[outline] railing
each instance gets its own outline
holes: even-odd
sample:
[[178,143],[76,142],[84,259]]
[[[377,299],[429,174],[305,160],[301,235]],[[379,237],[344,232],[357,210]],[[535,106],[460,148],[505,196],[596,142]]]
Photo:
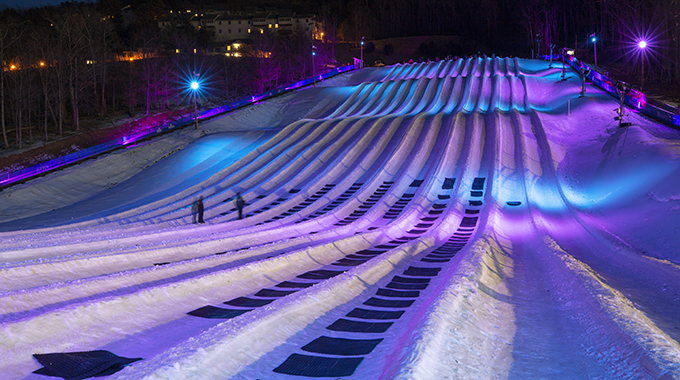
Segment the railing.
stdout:
[[[177,119],[178,111],[162,114],[162,121],[158,120],[160,116],[153,116],[131,122],[129,132],[123,136],[101,144],[43,162],[38,164],[1,175],[0,182],[0,188],[5,187],[12,184],[79,161],[129,145],[141,139],[152,137],[177,128],[181,128],[194,123],[193,110],[185,110],[178,112],[182,115]],[[217,115],[267,99],[311,84],[315,81],[320,81],[344,72],[356,69],[354,65],[347,65],[317,76],[271,90],[261,94],[245,97],[218,107],[201,112],[198,116],[199,120],[208,119]]]
[[[674,127],[680,127],[680,109],[661,102],[654,99],[647,98],[645,94],[635,89],[631,88],[624,94],[624,104],[637,111],[665,124]],[[589,71],[587,78],[594,84],[615,98],[619,100],[619,91],[616,87],[617,81],[608,77],[591,68],[575,57],[570,55],[565,55],[565,61],[578,73],[582,67]]]

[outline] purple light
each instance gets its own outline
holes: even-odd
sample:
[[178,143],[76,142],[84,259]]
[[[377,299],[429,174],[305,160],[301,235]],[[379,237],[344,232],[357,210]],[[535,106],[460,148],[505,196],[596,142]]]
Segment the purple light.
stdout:
[[641,40],[640,42],[639,40],[638,47],[641,49],[645,49],[647,46],[647,42],[645,40]]

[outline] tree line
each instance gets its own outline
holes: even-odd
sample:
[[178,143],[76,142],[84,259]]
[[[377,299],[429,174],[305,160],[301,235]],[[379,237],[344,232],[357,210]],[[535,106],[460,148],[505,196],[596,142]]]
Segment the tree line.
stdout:
[[56,7],[44,7],[25,10],[6,9],[0,12],[0,119],[3,148],[18,147],[37,140],[47,141],[58,136],[80,132],[87,120],[106,121],[114,115],[137,116],[191,105],[192,96],[187,84],[193,79],[201,78],[200,102],[221,102],[264,91],[312,76],[313,71],[320,73],[331,60],[332,46],[316,42],[316,56],[312,58],[312,36],[301,30],[280,31],[276,33],[257,35],[237,58],[219,52],[219,46],[206,31],[198,31],[188,24],[185,28],[159,29],[151,12],[164,13],[164,7],[153,0],[149,2],[140,1],[137,11],[141,15],[125,26],[119,18],[119,2],[107,10],[108,2],[86,3],[65,3]]
[[[356,44],[363,36],[367,41],[395,37],[433,35],[459,36],[464,43],[460,54],[487,54],[529,56],[550,53],[550,46],[576,48],[578,58],[593,62],[595,49],[589,35],[597,36],[598,65],[626,78],[634,78],[644,61],[647,79],[679,87],[680,74],[680,0],[294,0],[235,0],[229,3],[215,0],[198,0],[191,4],[177,0],[100,0],[86,3],[66,2],[59,6],[0,11],[0,119],[4,147],[21,146],[23,142],[81,130],[83,121],[106,117],[117,113],[146,114],[188,104],[187,79],[196,73],[209,80],[203,87],[209,97],[228,99],[259,92],[307,77],[333,59],[336,39]],[[209,32],[189,26],[167,30],[158,29],[155,20],[174,7],[233,8],[267,4],[280,7],[300,6],[303,11],[315,13],[325,35],[323,45],[300,31],[262,35],[250,41],[250,51],[241,59],[208,53],[216,47]],[[636,55],[635,42],[646,37],[650,41],[646,56]],[[133,21],[126,24],[119,13],[128,5],[132,5]],[[126,52],[137,52],[133,60],[120,60]],[[312,44],[317,46],[317,56],[310,60]]]

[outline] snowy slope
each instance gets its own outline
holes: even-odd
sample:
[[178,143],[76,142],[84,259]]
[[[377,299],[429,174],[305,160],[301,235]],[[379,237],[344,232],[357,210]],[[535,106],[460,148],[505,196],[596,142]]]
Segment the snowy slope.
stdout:
[[[613,120],[618,102],[592,87],[580,98],[580,79],[572,72],[562,82],[560,67],[549,68],[547,62],[502,58],[476,58],[366,69],[336,77],[316,87],[287,94],[204,124],[198,131],[186,129],[0,192],[0,345],[2,377],[10,379],[42,379],[30,372],[40,367],[31,354],[105,349],[123,357],[144,358],[110,377],[120,379],[291,379],[309,377],[392,379],[548,378],[661,379],[680,378],[680,289],[678,160],[680,133],[630,112],[631,127],[622,128]],[[192,224],[190,204],[201,195],[205,198],[207,224]],[[238,219],[233,199],[238,192],[245,198],[244,219]]]

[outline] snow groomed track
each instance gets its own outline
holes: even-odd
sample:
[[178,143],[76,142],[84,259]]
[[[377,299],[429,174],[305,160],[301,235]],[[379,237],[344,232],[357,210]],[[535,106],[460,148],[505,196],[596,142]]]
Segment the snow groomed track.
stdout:
[[[560,83],[560,68],[548,69],[547,63],[505,58],[476,58],[368,69],[352,74],[342,86],[308,89],[290,97],[311,96],[317,100],[304,117],[287,125],[274,135],[255,132],[238,136],[244,148],[186,164],[214,144],[218,153],[221,139],[206,137],[97,197],[3,225],[0,276],[0,341],[2,373],[13,379],[43,377],[29,372],[41,368],[31,354],[104,349],[127,358],[143,358],[111,376],[120,379],[280,379],[321,378],[366,379],[577,378],[638,379],[680,378],[679,269],[667,252],[645,253],[636,237],[627,238],[599,218],[600,213],[624,213],[624,206],[601,208],[568,177],[595,170],[582,156],[593,138],[567,126],[581,123],[565,110],[580,105],[582,118],[597,122],[618,103],[597,92],[579,100],[579,78]],[[656,149],[661,136],[650,126],[626,137]],[[189,205],[200,195],[205,196],[206,225],[193,225]],[[613,154],[595,172],[605,181],[616,160]],[[245,198],[244,218],[239,221],[233,200],[238,192]],[[675,166],[654,177],[657,183],[673,173]],[[648,192],[652,185],[628,193]]]

